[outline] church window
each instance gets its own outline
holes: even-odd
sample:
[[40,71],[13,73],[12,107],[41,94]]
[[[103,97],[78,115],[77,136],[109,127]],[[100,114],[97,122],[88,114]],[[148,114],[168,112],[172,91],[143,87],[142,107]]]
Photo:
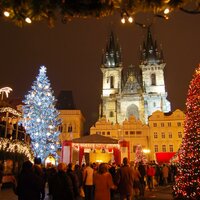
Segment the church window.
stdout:
[[153,123],[153,127],[157,127],[157,123]]
[[164,123],[161,123],[161,127],[164,127]]
[[110,88],[114,88],[114,77],[112,75],[110,78]]
[[162,139],[163,138],[165,138],[165,133],[163,131],[161,134]]
[[162,145],[162,152],[166,152],[166,145]]
[[110,132],[108,130],[107,135],[110,135]]
[[182,138],[182,132],[178,132],[178,138]]
[[158,133],[156,132],[154,132],[154,138],[158,138]]
[[114,115],[113,111],[110,111],[110,115],[109,113],[110,117],[114,117]]
[[171,122],[168,122],[168,127],[171,127]]
[[169,138],[172,138],[172,132],[169,132]]
[[169,145],[169,151],[172,152],[173,152],[173,145]]
[[151,85],[156,85],[156,75],[155,74],[151,74]]
[[154,145],[154,151],[157,152],[158,152],[158,145]]

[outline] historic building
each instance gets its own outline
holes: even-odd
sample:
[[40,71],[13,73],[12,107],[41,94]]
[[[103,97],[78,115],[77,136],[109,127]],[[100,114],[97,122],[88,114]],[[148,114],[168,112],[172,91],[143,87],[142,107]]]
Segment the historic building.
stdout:
[[171,107],[170,103],[167,99],[167,93],[165,89],[164,73],[164,69],[166,64],[163,59],[163,54],[161,50],[159,51],[155,40],[154,42],[149,28],[147,34],[147,38],[143,45],[141,49],[141,59],[140,64],[137,68],[132,66],[124,67],[121,59],[121,50],[113,32],[111,32],[109,41],[106,47],[105,53],[103,53],[102,61],[101,70],[103,74],[103,79],[101,100],[100,111],[100,117],[106,117],[111,122],[117,122],[121,123],[132,115],[139,119],[144,123],[148,124],[148,118],[154,111],[159,110],[165,112],[171,112]]

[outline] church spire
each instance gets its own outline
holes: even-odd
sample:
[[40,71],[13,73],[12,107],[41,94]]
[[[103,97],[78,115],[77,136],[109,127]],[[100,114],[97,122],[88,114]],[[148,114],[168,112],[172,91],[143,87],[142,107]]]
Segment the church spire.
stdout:
[[146,65],[147,64],[158,64],[163,63],[163,52],[158,50],[157,45],[157,41],[153,42],[152,33],[151,35],[150,27],[148,27],[147,32],[147,37],[146,42],[143,42],[143,46],[141,50],[141,63]]
[[107,68],[112,68],[121,66],[122,62],[121,61],[121,50],[119,46],[118,42],[115,38],[115,36],[113,32],[114,31],[111,31],[109,40],[106,46],[106,49],[104,53],[103,51],[103,54],[102,65]]

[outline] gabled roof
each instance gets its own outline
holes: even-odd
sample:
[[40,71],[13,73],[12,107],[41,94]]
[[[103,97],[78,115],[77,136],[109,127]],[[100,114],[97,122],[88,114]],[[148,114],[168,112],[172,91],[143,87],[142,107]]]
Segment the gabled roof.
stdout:
[[119,140],[115,139],[108,137],[97,134],[91,134],[93,135],[84,136],[80,138],[76,138],[72,140],[72,143],[84,143],[89,144],[87,143],[92,144],[118,144],[118,141]]

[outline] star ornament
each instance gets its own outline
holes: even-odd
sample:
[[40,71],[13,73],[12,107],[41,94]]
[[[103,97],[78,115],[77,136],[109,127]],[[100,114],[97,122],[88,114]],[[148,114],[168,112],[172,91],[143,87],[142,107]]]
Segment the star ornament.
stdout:
[[46,73],[46,67],[44,65],[40,67],[40,73]]

